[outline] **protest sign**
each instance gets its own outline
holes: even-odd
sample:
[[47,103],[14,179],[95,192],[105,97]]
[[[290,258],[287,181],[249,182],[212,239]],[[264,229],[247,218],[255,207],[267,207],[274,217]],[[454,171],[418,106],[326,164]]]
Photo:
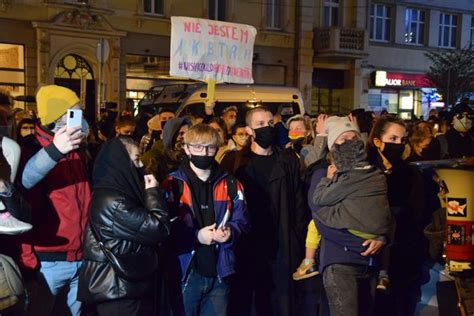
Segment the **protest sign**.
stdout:
[[171,17],[172,28],[171,32],[170,75],[206,81],[237,83],[253,83],[252,70],[253,48],[257,31],[253,26],[212,20],[184,17]]

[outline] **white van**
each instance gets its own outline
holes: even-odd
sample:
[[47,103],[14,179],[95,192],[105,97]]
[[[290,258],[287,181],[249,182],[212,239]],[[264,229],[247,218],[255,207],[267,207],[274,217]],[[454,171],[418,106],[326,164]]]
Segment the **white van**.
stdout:
[[[214,100],[215,100],[214,112],[218,117],[224,109],[229,106],[237,106],[239,113],[239,121],[243,121],[246,112],[250,109],[260,106],[264,106],[274,113],[280,113],[284,121],[294,115],[304,113],[303,101],[299,90],[295,88],[279,86],[249,85],[226,84],[216,85]],[[182,116],[186,115],[199,116],[204,114],[204,108],[207,97],[207,87],[203,86],[194,91],[182,104],[176,111],[177,116]]]
[[[284,122],[290,117],[297,114],[304,114],[304,107],[301,93],[297,88],[281,86],[255,85],[225,84],[217,84],[215,90],[215,94],[214,98],[215,102],[214,112],[216,116],[220,116],[221,112],[228,106],[236,106],[239,112],[238,117],[238,122],[244,122],[245,114],[249,109],[260,106],[265,106],[273,113],[280,113]],[[180,117],[187,115],[197,117],[205,115],[205,104],[207,100],[207,88],[206,84],[200,83],[190,83],[189,85],[173,86],[169,86],[162,90],[154,97],[152,102],[148,102],[160,107],[170,107],[176,110],[176,116]]]

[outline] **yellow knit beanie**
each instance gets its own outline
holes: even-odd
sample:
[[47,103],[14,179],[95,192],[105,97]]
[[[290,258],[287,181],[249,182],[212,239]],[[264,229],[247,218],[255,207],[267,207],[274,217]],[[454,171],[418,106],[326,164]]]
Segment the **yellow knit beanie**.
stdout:
[[48,85],[40,88],[36,96],[38,115],[43,125],[49,125],[58,119],[67,112],[67,110],[80,102],[80,100],[75,93],[75,92],[67,88],[55,85]]

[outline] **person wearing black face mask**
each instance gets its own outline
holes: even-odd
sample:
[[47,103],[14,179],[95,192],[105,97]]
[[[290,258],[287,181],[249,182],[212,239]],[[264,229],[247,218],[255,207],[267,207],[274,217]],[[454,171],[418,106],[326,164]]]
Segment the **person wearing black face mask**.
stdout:
[[191,125],[191,123],[187,118],[181,117],[183,118],[175,118],[168,121],[167,122],[161,135],[162,139],[155,141],[151,148],[142,155],[142,160],[147,169],[154,174],[157,179],[160,183],[166,179],[170,173],[176,170],[180,165],[185,155],[183,144],[183,137],[185,133]]
[[313,173],[308,198],[314,221],[318,230],[322,236],[320,247],[319,267],[328,299],[331,315],[372,315],[375,298],[375,282],[377,275],[377,265],[375,257],[385,244],[384,239],[390,228],[390,211],[386,195],[387,189],[383,173],[368,163],[364,143],[357,125],[347,117],[334,116],[327,119],[325,123],[325,131],[332,160],[325,177],[318,170]]
[[[169,192],[170,202],[178,216],[176,223],[176,242],[169,243],[173,253],[179,253],[180,267],[188,267],[181,271],[181,280],[182,296],[185,315],[196,315],[196,311],[201,310],[200,315],[227,315],[230,287],[230,276],[234,273],[235,263],[234,245],[241,235],[248,230],[248,222],[241,184],[226,172],[220,169],[214,158],[220,141],[217,132],[206,124],[199,124],[190,128],[184,135],[184,148],[186,156],[178,169],[164,182],[163,187]],[[231,198],[233,191],[236,195]]]
[[[380,296],[385,300],[383,310],[391,310],[393,315],[414,315],[418,298],[415,293],[419,293],[421,285],[419,281],[421,279],[425,250],[423,229],[426,225],[423,215],[425,207],[424,197],[426,184],[421,173],[404,160],[406,146],[404,141],[406,134],[405,123],[401,120],[387,115],[379,118],[370,133],[368,145],[368,154],[369,162],[382,170],[385,174],[387,182],[389,206],[395,222],[391,238],[393,245],[382,254],[382,266],[377,289],[382,290],[390,288],[387,296]],[[391,302],[398,302],[391,307]],[[376,309],[376,314],[380,313]]]
[[[294,315],[296,311],[296,291],[292,279],[292,275],[304,253],[304,241],[309,220],[309,212],[303,197],[300,176],[300,161],[292,149],[281,150],[273,146],[275,135],[272,112],[260,106],[246,113],[246,129],[252,140],[249,146],[240,151],[229,152],[224,158],[220,165],[243,183],[246,191],[246,199],[252,223],[252,231],[242,243],[242,257],[236,285],[235,306],[230,306],[236,315],[249,315],[254,308],[258,315]],[[252,305],[252,294],[257,298]]]

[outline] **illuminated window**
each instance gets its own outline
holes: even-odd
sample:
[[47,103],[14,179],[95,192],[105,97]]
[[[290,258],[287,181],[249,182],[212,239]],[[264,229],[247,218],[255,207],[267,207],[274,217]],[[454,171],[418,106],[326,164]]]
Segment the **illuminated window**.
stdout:
[[421,10],[417,9],[412,9],[408,8],[405,12],[405,43],[417,44],[421,45],[424,44],[424,36],[425,16],[425,12]]
[[80,79],[84,77],[86,79],[94,79],[92,70],[87,61],[80,56],[73,54],[71,54],[66,56],[60,61],[56,67],[55,72],[55,78],[72,79]]
[[[13,97],[18,96],[25,96],[25,83],[24,46],[12,44],[0,43],[0,89],[8,91]],[[22,106],[24,103],[15,102],[15,106]]]

